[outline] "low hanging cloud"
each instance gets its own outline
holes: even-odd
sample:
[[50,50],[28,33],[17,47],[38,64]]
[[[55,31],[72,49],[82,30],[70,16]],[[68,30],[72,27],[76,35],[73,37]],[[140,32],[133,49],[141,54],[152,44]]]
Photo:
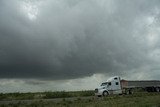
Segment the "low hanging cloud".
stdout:
[[[19,1],[19,0],[12,1],[6,0],[1,0],[0,3],[0,78],[44,79],[48,79],[55,80],[79,78],[90,76],[99,73],[121,75],[126,76],[132,73],[138,73],[140,69],[142,73],[148,73],[152,75],[152,77],[158,78],[160,75],[160,69],[158,66],[160,62],[156,59],[160,58],[160,38],[158,34],[160,33],[160,24],[159,20],[160,12],[160,3],[158,0],[148,1],[144,0],[138,1],[139,0],[130,1],[98,0],[31,0],[27,1],[23,0]],[[150,70],[145,71],[144,67],[146,67]]]

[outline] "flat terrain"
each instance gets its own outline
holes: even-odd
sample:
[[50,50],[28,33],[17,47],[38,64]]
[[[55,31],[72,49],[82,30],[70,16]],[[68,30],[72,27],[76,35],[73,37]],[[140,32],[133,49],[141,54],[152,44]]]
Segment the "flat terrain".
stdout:
[[141,92],[137,92],[132,95],[113,95],[106,97],[85,96],[70,97],[62,98],[49,98],[49,99],[44,97],[43,99],[24,99],[20,100],[16,99],[12,100],[1,100],[0,103],[0,107],[160,107],[160,93],[153,93]]

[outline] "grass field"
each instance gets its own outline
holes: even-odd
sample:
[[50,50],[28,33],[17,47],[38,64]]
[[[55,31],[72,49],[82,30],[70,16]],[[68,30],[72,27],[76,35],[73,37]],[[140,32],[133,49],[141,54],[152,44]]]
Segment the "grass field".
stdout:
[[50,92],[52,91],[45,92],[29,93],[18,93],[20,92],[14,93],[0,93],[0,98],[1,102],[3,100],[20,100],[35,99],[46,99],[57,98],[61,98],[76,97],[83,97],[90,96],[94,96],[94,91],[92,90],[89,90],[85,91],[70,91],[68,92],[64,91]]
[[[62,98],[60,101],[56,102],[55,101],[39,99],[40,100],[30,102],[30,103],[20,101],[17,103],[9,103],[5,104],[1,103],[0,106],[1,107],[160,107],[160,93],[156,93],[138,92],[131,95],[110,95],[112,96],[98,98],[93,96],[88,99],[83,99],[83,97],[82,97],[81,98],[79,93],[87,93],[87,91],[83,91],[81,92],[68,92],[68,94],[79,95],[73,100],[67,100],[67,98]],[[89,92],[91,92],[90,90]],[[81,94],[82,96],[83,94]],[[88,95],[90,94],[86,94]]]

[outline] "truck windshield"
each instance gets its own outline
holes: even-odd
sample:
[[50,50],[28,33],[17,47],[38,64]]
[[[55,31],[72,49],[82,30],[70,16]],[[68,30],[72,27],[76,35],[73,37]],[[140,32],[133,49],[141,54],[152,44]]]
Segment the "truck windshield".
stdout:
[[101,84],[101,86],[105,86],[109,83],[105,82]]

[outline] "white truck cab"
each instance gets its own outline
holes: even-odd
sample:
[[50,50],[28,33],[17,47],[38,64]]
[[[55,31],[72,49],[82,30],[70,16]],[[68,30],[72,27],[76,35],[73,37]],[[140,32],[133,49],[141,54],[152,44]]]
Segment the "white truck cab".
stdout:
[[133,89],[136,88],[141,88],[147,91],[148,92],[160,92],[160,80],[126,80],[122,79],[122,81],[119,76],[115,76],[108,79],[108,80],[102,83],[101,84],[98,88],[95,89],[95,95],[98,96],[106,96],[112,94],[131,94],[133,93]]
[[105,82],[104,82],[99,86],[101,87],[96,88],[95,91],[95,95],[98,96],[106,96],[110,94],[121,94],[122,92],[121,84],[120,81],[120,77],[119,76],[115,76],[110,78]]

